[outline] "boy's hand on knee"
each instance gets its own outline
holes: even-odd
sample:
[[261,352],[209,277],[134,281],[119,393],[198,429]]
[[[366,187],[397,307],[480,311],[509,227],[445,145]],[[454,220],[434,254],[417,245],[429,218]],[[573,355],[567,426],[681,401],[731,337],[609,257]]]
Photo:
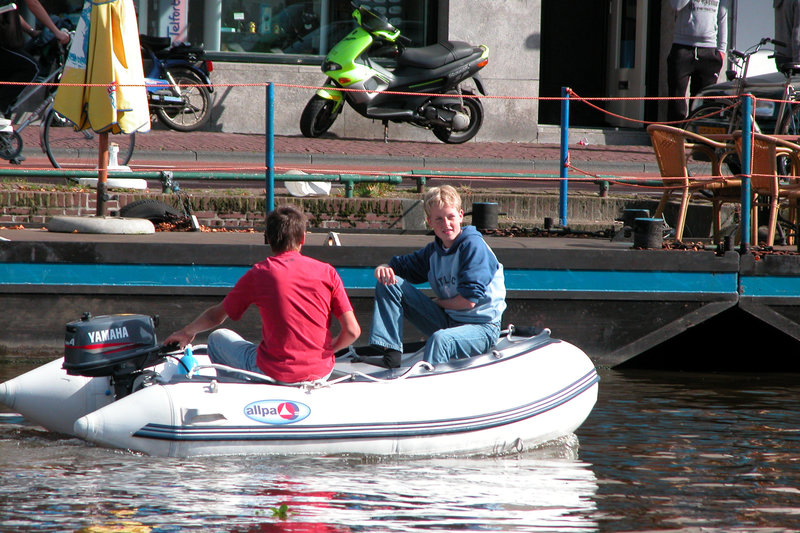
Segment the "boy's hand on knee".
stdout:
[[385,264],[383,264],[376,267],[374,275],[379,282],[385,285],[391,285],[396,283],[396,279],[395,274],[392,268]]

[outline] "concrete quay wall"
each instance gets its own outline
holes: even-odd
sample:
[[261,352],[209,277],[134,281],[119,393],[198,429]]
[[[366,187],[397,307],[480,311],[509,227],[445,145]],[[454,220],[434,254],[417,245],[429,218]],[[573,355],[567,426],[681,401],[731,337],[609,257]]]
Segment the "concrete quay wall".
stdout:
[[[309,214],[312,227],[333,230],[391,230],[422,231],[426,229],[420,194],[404,193],[402,198],[377,197],[345,198],[336,196],[300,198],[276,195],[275,204],[292,203],[300,206]],[[0,191],[0,225],[11,226],[44,225],[53,216],[93,216],[96,212],[96,192],[92,190],[37,190],[12,189]],[[246,191],[200,191],[186,190],[192,210],[203,227],[236,229],[251,228],[264,231],[265,195]],[[470,213],[473,202],[494,202],[498,204],[500,227],[520,226],[524,228],[543,227],[545,218],[551,218],[555,224],[559,223],[560,199],[557,193],[541,192],[529,193],[463,192],[465,213]],[[650,196],[601,196],[585,193],[572,193],[568,199],[567,224],[571,229],[596,231],[613,227],[625,209],[648,209],[652,214],[658,203]],[[180,210],[180,199],[177,195],[148,192],[115,192],[105,206],[111,215],[127,204],[145,199],[157,200]],[[692,206],[685,234],[687,238],[703,238],[709,235],[711,219],[710,204],[698,204]],[[665,215],[668,223],[673,223],[677,205],[671,204]]]
[[[719,255],[709,251],[635,250],[630,243],[593,238],[509,238],[490,236],[485,237],[505,267],[508,307],[502,322],[551,328],[554,337],[577,344],[600,366],[624,366],[654,352],[661,353],[666,365],[704,362],[710,371],[737,360],[744,368],[777,371],[800,370],[800,363],[794,355],[800,348],[800,255],[740,255],[734,251]],[[185,324],[207,306],[218,303],[248,267],[270,253],[259,233],[160,232],[150,235],[56,234],[42,231],[0,229],[0,305],[10,311],[0,325],[0,358],[23,354],[57,355],[63,351],[64,325],[87,312],[94,314],[140,313],[160,316],[159,339]],[[373,267],[395,254],[410,253],[431,240],[421,233],[341,233],[341,246],[330,246],[327,232],[311,232],[303,253],[334,265],[340,273],[363,328],[369,330],[374,290]],[[241,321],[227,324],[247,338],[259,339],[260,327],[257,311],[249,310]],[[406,329],[406,341],[419,340],[419,334],[409,325]]]

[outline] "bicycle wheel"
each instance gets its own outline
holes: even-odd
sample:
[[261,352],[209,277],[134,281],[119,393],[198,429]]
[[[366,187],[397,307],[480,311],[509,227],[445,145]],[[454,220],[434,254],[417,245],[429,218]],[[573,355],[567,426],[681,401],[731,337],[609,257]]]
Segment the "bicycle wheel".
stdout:
[[[687,120],[685,130],[702,135],[715,134],[724,134],[728,132],[728,125],[730,121],[730,109],[726,109],[727,106],[719,104],[712,104],[700,108],[691,114]],[[712,165],[705,153],[697,151],[687,156],[687,167],[692,177],[712,176]],[[730,153],[726,158],[721,170],[722,175],[734,175],[740,172],[741,166],[738,156]]]
[[[91,130],[75,131],[70,122],[63,117],[52,108],[43,121],[43,128],[41,136],[42,148],[55,168],[76,169],[96,169],[98,165],[99,139],[97,133]],[[119,145],[118,165],[127,165],[131,159],[135,144],[135,134],[127,135],[112,135],[108,141]]]
[[789,110],[782,119],[777,131],[778,134],[785,135],[796,135],[800,136],[800,104],[790,104]]
[[10,160],[14,159],[22,152],[22,140],[18,133],[15,131],[13,132],[4,132],[0,133],[0,158]]
[[[795,135],[800,136],[800,104],[789,104],[789,108],[782,118],[777,130],[777,134],[782,135]],[[788,176],[792,174],[791,162],[791,158],[787,156],[779,156],[778,161],[778,173],[783,176]],[[793,169],[796,171],[800,169]]]

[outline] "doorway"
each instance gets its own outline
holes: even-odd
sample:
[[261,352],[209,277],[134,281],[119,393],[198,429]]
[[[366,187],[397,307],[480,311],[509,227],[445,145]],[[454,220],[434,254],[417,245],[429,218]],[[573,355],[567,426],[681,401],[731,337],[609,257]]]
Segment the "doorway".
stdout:
[[[581,97],[638,96],[658,96],[661,11],[661,0],[542,0],[540,75],[540,97],[561,97],[561,86],[570,87]],[[570,125],[589,127],[606,127],[610,124],[623,127],[644,127],[640,124],[612,119],[607,114],[582,102],[570,106]],[[658,102],[649,100],[642,103],[632,103],[616,111],[622,115],[647,120],[657,120]],[[560,102],[556,100],[540,100],[538,121],[543,124],[560,124]],[[591,102],[604,109],[614,110],[619,102]]]
[[[542,0],[540,75],[540,97],[561,97],[561,87],[570,87],[581,97],[602,97],[607,95],[606,82],[608,39],[608,24],[610,0]],[[581,126],[602,126],[605,122],[605,114],[585,104],[570,105],[570,124]],[[561,103],[557,100],[539,100],[539,122],[543,124],[559,124]]]

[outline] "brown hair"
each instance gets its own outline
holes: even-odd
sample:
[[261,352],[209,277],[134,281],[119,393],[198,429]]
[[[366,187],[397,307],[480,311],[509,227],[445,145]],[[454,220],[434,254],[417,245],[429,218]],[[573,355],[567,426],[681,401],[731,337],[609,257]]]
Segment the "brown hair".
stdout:
[[303,242],[306,229],[307,221],[305,214],[295,207],[290,205],[284,205],[278,207],[269,214],[266,221],[266,233],[267,241],[270,245],[273,253],[281,253],[287,251],[299,249]]
[[427,216],[430,216],[430,211],[433,206],[440,207],[452,207],[457,210],[461,210],[461,199],[455,188],[449,185],[445,185],[438,187],[434,187],[428,190],[424,197],[424,209]]

